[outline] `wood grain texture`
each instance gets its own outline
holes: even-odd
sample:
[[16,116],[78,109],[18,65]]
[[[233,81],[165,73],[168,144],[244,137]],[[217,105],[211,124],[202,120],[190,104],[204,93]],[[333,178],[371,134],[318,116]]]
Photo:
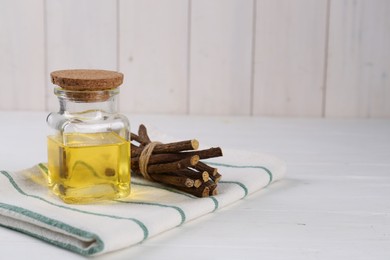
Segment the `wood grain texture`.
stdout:
[[45,91],[44,68],[44,30],[43,7],[43,0],[26,1],[20,0],[12,1],[10,0],[0,1],[0,96],[0,110],[45,110]]
[[120,96],[120,108],[123,112],[146,113],[225,115],[243,115],[321,117],[390,117],[390,2],[386,0],[223,0],[208,1],[204,0],[118,0],[114,1],[100,0],[49,0],[5,0],[0,2],[0,110],[58,110],[58,102],[54,94],[49,74],[52,70],[82,68],[118,70],[124,73],[125,79]]
[[306,0],[298,0],[294,1],[286,0],[257,0],[255,52],[253,115],[290,116],[322,116],[322,102],[324,83],[324,75],[326,32],[327,0],[316,1]]
[[390,117],[390,2],[386,0],[377,0],[367,1],[359,0],[355,1],[349,0],[331,2],[329,40],[328,69],[326,100],[326,116],[331,117],[335,116],[348,117]]
[[69,0],[65,1],[57,0],[46,1],[47,41],[47,67],[46,71],[47,93],[47,109],[54,111],[58,109],[58,103],[56,98],[53,93],[53,86],[50,82],[49,73],[54,70],[83,68],[86,69],[98,69],[117,70],[117,6],[115,1],[96,0],[92,1],[84,0]]
[[120,70],[125,74],[124,85],[121,91],[121,98],[120,107],[122,111],[149,113],[185,113],[187,104],[187,89],[188,11],[188,0],[164,0],[160,1],[120,0],[120,53],[119,58]]
[[250,115],[251,64],[252,46],[253,0],[220,0],[212,1],[202,0],[192,1],[191,10],[190,58],[189,111],[190,114],[205,114],[214,115],[219,114],[242,115]]

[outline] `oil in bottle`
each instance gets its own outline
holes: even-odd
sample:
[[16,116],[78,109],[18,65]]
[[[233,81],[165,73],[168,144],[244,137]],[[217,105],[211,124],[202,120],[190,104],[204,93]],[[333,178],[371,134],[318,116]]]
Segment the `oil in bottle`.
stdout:
[[130,143],[119,135],[113,132],[105,132],[103,133],[72,133],[48,137],[48,153],[49,183],[54,193],[67,203],[84,203],[104,199],[113,199],[126,197],[130,192]]

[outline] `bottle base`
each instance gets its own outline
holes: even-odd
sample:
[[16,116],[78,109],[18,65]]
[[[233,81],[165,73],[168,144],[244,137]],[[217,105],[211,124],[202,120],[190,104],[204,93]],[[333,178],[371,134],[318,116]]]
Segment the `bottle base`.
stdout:
[[59,197],[63,202],[70,204],[80,204],[91,203],[106,200],[111,200],[125,198],[130,195],[130,188],[128,184],[127,187],[123,188],[124,184],[120,189],[118,187],[111,184],[101,184],[88,187],[76,188],[70,187],[66,187],[61,184],[54,184],[52,188],[53,193]]

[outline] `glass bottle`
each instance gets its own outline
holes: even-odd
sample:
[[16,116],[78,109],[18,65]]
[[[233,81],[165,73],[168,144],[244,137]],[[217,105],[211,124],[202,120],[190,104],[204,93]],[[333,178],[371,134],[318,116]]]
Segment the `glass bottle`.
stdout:
[[117,113],[117,96],[119,92],[118,87],[123,81],[123,74],[117,72],[100,70],[64,70],[51,72],[52,83],[58,85],[54,91],[59,100],[60,106],[59,112],[50,113],[47,118],[47,123],[54,131],[53,135],[48,136],[48,183],[54,193],[67,203],[87,203],[99,200],[123,198],[129,195],[130,191],[130,128],[128,119],[124,116]]

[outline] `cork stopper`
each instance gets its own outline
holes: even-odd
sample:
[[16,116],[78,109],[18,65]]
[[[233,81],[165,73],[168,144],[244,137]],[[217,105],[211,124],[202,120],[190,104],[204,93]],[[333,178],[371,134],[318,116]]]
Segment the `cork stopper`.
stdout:
[[114,92],[111,92],[123,83],[123,74],[115,71],[80,69],[76,69],[74,70],[63,70],[55,71],[50,74],[52,83],[59,86],[61,89],[54,91],[57,95],[60,93],[65,94],[68,99],[79,102],[98,102],[107,100]]
[[63,70],[55,71],[51,73],[51,80],[53,84],[57,85],[66,90],[81,91],[90,91],[107,90],[116,88],[123,83],[123,74],[115,71],[100,70],[78,69],[73,70]]

